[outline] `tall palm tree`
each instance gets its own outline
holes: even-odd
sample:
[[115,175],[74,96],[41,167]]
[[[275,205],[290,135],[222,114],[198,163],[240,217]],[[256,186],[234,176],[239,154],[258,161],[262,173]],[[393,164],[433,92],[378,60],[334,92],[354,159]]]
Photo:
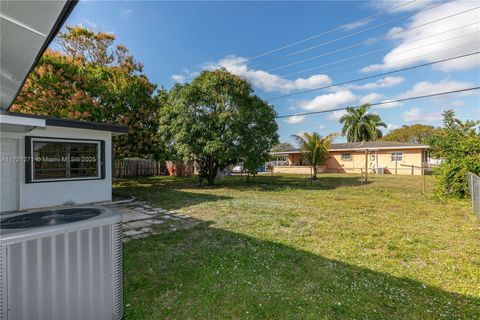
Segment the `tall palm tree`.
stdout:
[[302,150],[302,156],[305,161],[312,167],[313,171],[312,180],[317,180],[317,167],[325,162],[327,158],[328,154],[328,149],[335,135],[333,134],[323,137],[318,134],[319,133],[314,132],[310,134],[308,133],[304,133],[301,135],[292,135]]
[[386,124],[381,120],[380,116],[376,114],[368,113],[368,109],[370,108],[369,104],[365,104],[357,108],[349,107],[347,109],[347,113],[340,118],[340,123],[343,123],[342,135],[346,136],[348,142],[373,141],[383,136],[382,131],[378,128],[382,127],[387,128]]

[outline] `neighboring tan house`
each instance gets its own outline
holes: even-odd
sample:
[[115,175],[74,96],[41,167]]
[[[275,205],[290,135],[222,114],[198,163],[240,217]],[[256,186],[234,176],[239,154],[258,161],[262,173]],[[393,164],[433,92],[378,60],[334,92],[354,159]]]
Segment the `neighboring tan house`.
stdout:
[[[319,172],[340,173],[362,173],[368,168],[368,173],[413,175],[422,175],[422,167],[427,167],[428,152],[429,146],[425,145],[387,141],[376,141],[374,142],[346,143],[339,143],[331,144],[326,162],[319,168]],[[285,173],[310,174],[310,166],[302,160],[302,151],[299,149],[279,152],[271,152],[271,154],[276,160],[272,162],[275,173]]]

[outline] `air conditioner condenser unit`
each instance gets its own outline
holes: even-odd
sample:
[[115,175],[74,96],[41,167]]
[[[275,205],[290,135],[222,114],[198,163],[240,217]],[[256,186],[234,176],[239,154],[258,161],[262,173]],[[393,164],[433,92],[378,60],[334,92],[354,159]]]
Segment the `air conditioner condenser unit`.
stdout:
[[5,218],[0,221],[0,319],[10,320],[23,319],[70,319],[123,319],[123,294],[122,239],[123,235],[121,216],[106,208],[91,206],[92,207],[70,208],[32,212]]

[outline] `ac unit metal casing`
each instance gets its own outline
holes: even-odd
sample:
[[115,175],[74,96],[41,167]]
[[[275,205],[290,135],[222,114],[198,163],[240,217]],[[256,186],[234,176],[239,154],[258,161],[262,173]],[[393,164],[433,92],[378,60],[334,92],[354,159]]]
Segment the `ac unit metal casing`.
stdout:
[[0,229],[1,258],[0,263],[0,319],[10,320],[75,319],[123,319],[123,284],[122,247],[123,233],[121,216],[106,208],[101,208],[101,213],[97,216],[89,219],[58,225],[19,229]]

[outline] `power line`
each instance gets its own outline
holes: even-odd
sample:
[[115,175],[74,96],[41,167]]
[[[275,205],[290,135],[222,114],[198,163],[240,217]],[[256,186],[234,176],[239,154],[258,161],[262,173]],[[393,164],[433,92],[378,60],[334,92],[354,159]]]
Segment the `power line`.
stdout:
[[[393,103],[419,99],[432,97],[450,94],[457,93],[465,92],[480,89],[480,85],[476,87],[473,87],[461,89],[430,94],[411,97],[405,98],[374,103],[368,104],[371,106],[375,106],[389,104]],[[296,116],[304,116],[338,111],[345,110],[348,108],[358,108],[362,106],[355,106],[353,107],[344,107],[338,108],[319,111],[308,112],[286,115],[280,115],[275,118],[286,118]]]
[[[443,49],[417,56],[405,59],[401,59],[392,61],[394,65],[391,65],[390,69],[394,69],[401,66],[401,63],[407,62],[409,61],[422,60],[424,59],[418,59],[424,57],[433,58],[433,56],[442,53],[451,52],[449,51],[456,50],[452,54],[457,52],[459,49],[469,47],[473,44],[475,47],[473,48],[480,48],[480,41],[476,41],[478,42],[470,43],[466,44],[446,49]],[[341,74],[336,73],[335,75],[337,78],[342,76],[356,74],[358,73],[350,71],[350,72],[339,73]],[[350,68],[354,65],[357,65],[363,61],[361,61],[354,64],[347,65],[340,68],[335,68],[332,70],[340,70]],[[461,50],[464,52],[466,50]],[[462,53],[458,52],[457,54]]]
[[377,42],[379,40],[406,32],[422,27],[456,16],[467,13],[471,11],[476,10],[480,8],[478,5],[477,7],[453,14],[437,19],[406,29],[399,31],[386,35],[371,39],[368,39],[358,43],[345,47],[328,52],[308,58],[303,59],[295,62],[290,63],[273,68],[265,70],[269,72],[278,70],[286,68],[303,63],[307,62],[336,53],[362,46],[362,45],[369,44],[373,42]]
[[372,15],[359,19],[353,21],[336,27],[332,29],[326,31],[312,36],[292,43],[282,46],[278,48],[267,51],[248,58],[248,60],[253,60],[263,56],[283,50],[297,45],[306,42],[342,29],[347,25],[370,20],[377,17],[385,14],[395,10],[401,7],[406,6],[417,1],[418,0],[414,0],[406,3],[403,3],[392,8],[384,12]]
[[356,82],[369,79],[383,76],[409,70],[427,66],[449,61],[466,57],[474,55],[480,53],[480,51],[476,51],[471,53],[470,53],[448,58],[443,59],[431,62],[421,64],[400,69],[382,73],[368,76],[347,81],[333,84],[326,86],[311,89],[297,92],[280,96],[269,98],[265,100],[271,101],[302,94],[334,87]]
[[[371,51],[358,55],[350,56],[350,57],[338,60],[321,65],[317,66],[286,74],[280,75],[283,77],[287,77],[303,73],[310,71],[321,69],[324,67],[332,65],[362,57],[367,56],[371,56],[372,54],[396,48],[398,45],[391,46],[385,47]],[[416,47],[398,51],[394,54],[402,53],[414,50],[428,46],[437,44],[445,42],[468,36],[474,33],[479,33],[477,31],[470,33],[466,34],[462,34],[461,36],[451,38],[439,41]],[[470,24],[455,28],[435,34],[424,37],[407,43],[408,45],[428,39],[434,37],[451,32],[457,30],[472,26],[480,23],[480,22],[476,22]],[[367,60],[372,60],[371,58]],[[360,61],[364,62],[365,60]]]
[[[443,5],[446,3],[442,3],[440,4],[434,5],[414,13],[401,18],[392,20],[382,24],[368,28],[346,36],[334,39],[334,41],[333,42],[345,39],[346,38],[368,31],[373,30],[379,27],[395,22],[399,20],[403,20],[404,18],[408,18],[412,17],[416,15],[420,12],[425,12]],[[286,56],[292,56],[297,55],[299,54],[331,43],[332,42],[327,42],[323,44],[319,44],[306,48],[305,48],[289,54]],[[390,36],[395,34],[395,33],[388,35]]]
[[[258,67],[273,62],[294,56],[304,52],[336,42],[340,40],[346,39],[356,35],[361,34],[373,30],[400,20],[406,19],[414,16],[419,13],[417,12],[416,13],[404,16],[376,25],[370,27],[353,33],[347,34],[347,35],[315,45],[302,49],[296,51],[282,56],[270,59],[252,66],[253,67]],[[427,8],[420,10],[419,12],[424,12],[443,5],[446,3],[442,3],[440,4],[436,4]],[[362,44],[366,41],[356,45],[357,46]]]

